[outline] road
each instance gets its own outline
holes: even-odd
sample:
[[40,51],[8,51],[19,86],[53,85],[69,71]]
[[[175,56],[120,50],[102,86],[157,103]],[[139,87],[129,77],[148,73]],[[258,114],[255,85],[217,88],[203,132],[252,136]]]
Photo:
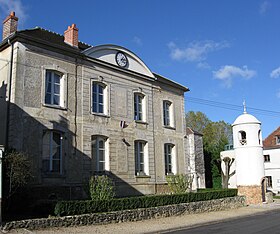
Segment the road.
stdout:
[[273,234],[280,233],[280,210],[274,210],[263,213],[240,218],[234,218],[231,220],[226,220],[203,225],[191,228],[183,228],[179,230],[167,231],[161,233],[178,234],[189,234],[187,233],[196,234],[200,233],[207,234],[225,234],[223,233],[230,234],[245,234],[268,233]]

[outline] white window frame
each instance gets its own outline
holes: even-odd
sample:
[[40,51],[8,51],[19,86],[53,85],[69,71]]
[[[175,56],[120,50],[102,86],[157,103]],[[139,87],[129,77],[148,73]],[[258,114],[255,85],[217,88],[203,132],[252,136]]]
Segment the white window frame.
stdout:
[[242,130],[240,130],[238,134],[239,141],[241,145],[246,145],[247,143],[247,135],[246,131]]
[[276,145],[280,145],[280,136],[276,136]]
[[273,187],[272,183],[273,184],[272,176],[265,176],[266,178],[267,186],[268,188],[272,188]]
[[[67,74],[65,70],[60,68],[59,66],[54,65],[52,66],[43,66],[42,79],[42,102],[44,106],[48,106],[50,107],[66,109],[68,107],[66,106],[67,100],[67,84],[66,80]],[[53,99],[54,93],[54,74],[56,74],[60,76],[60,80],[59,87],[60,87],[59,92],[59,104],[54,104],[51,100],[51,103],[47,103],[46,101],[47,87],[47,83],[46,81],[48,72],[51,72],[52,76],[51,89],[51,95]]]
[[[134,146],[135,164],[135,175],[138,176],[145,176],[149,175],[149,169],[148,150],[148,144],[146,141],[142,140],[137,140],[134,142]],[[141,162],[141,154],[143,154],[142,157],[143,160]],[[141,170],[140,165],[143,165]]]
[[[143,93],[138,92],[134,92],[133,98],[134,110],[133,115],[134,113],[134,120],[137,121],[141,122],[145,122],[147,121],[146,116],[146,95]],[[139,100],[140,97],[140,102]]]
[[[109,165],[109,141],[108,137],[100,135],[93,135],[91,139],[92,144],[91,145],[91,151],[93,162],[93,171],[96,172],[101,172],[108,171],[110,170]],[[103,151],[104,157],[102,161],[100,159],[100,152]],[[100,148],[99,145],[100,141],[103,141],[103,148]],[[101,169],[100,168],[100,163],[103,163],[103,170]],[[94,149],[94,140],[96,142],[96,146]],[[94,158],[95,156],[95,160]],[[95,166],[94,164],[95,162]]]
[[267,154],[265,155],[264,156],[264,161],[265,163],[270,162],[270,156],[271,155]]
[[168,100],[163,100],[163,126],[167,127],[171,127],[173,128],[175,127],[174,118],[174,110],[173,105],[174,105],[172,101]]
[[[109,89],[107,84],[103,82],[102,82],[92,79],[91,82],[91,89],[90,87],[91,93],[90,95],[91,99],[91,107],[90,105],[91,112],[92,114],[103,115],[109,115],[109,98],[108,89]],[[103,97],[103,103],[102,101],[103,111],[101,111],[99,110],[100,100],[99,101],[100,96],[98,92],[94,95],[94,91],[93,86],[96,85],[97,85],[97,90],[100,86],[101,87],[103,88],[103,92],[101,96]],[[96,96],[97,104],[97,110],[93,110],[94,100],[93,102],[94,96]]]
[[[45,132],[43,137],[46,137],[46,133],[48,137],[49,135],[48,141],[48,145],[47,145],[49,153],[46,158],[45,155],[46,157],[44,150],[43,153],[43,160],[46,160],[44,159],[48,158],[49,162],[48,170],[45,172],[51,173],[55,173],[62,174],[63,162],[62,158],[63,154],[63,136],[64,134],[62,132],[53,130],[49,130]],[[58,145],[59,149],[58,151],[59,153],[59,157],[58,159],[54,159],[53,151],[54,147],[53,145],[54,141],[53,139],[54,135],[55,134],[59,134],[60,144]],[[54,161],[59,161],[59,171],[53,171],[53,167]]]
[[171,143],[165,143],[164,146],[164,161],[165,175],[173,174],[177,174],[177,167],[176,150],[175,145]]

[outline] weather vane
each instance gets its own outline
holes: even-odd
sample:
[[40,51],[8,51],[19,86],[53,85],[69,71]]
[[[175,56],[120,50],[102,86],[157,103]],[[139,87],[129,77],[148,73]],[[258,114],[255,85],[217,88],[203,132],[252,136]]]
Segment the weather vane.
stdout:
[[244,109],[243,113],[246,114],[247,113],[246,108],[246,103],[244,99],[243,104],[243,111]]

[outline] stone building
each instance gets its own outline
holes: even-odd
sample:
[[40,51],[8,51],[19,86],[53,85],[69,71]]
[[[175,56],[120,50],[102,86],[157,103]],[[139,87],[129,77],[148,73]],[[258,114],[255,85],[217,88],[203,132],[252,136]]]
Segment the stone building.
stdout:
[[117,187],[117,194],[121,196],[130,195],[160,193],[166,191],[166,174],[189,173],[185,120],[184,94],[189,89],[181,85],[151,71],[137,55],[125,48],[114,45],[91,46],[78,40],[78,29],[74,23],[61,35],[38,27],[24,30],[17,30],[18,19],[13,12],[3,21],[3,39],[0,45],[0,130],[0,145],[25,152],[31,157],[34,177],[32,183],[33,195],[43,197],[53,196],[67,198],[78,198],[83,196],[83,185],[91,175],[105,173],[112,177]]

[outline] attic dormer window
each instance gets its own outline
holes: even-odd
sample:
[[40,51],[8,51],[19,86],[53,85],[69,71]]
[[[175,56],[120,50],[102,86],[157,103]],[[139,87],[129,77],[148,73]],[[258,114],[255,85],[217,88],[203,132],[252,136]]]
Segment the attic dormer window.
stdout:
[[239,140],[241,144],[241,145],[245,145],[247,142],[246,136],[246,132],[244,131],[239,131]]
[[276,136],[276,145],[280,145],[280,136]]

